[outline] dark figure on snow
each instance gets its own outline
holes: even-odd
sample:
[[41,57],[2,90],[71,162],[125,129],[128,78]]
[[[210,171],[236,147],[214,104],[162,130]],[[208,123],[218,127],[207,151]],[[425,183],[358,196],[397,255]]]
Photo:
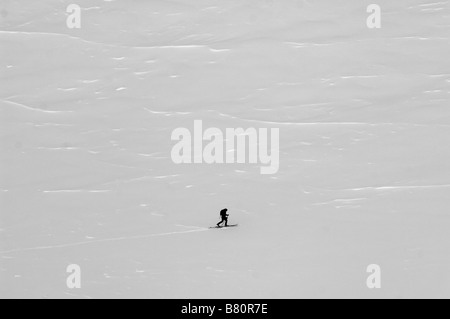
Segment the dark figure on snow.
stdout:
[[225,227],[229,226],[228,225],[227,222],[228,224],[228,217],[229,215],[227,213],[228,209],[223,209],[223,211],[222,209],[220,213],[221,219],[221,220],[217,225],[218,227],[222,227],[220,226],[224,221],[225,223]]

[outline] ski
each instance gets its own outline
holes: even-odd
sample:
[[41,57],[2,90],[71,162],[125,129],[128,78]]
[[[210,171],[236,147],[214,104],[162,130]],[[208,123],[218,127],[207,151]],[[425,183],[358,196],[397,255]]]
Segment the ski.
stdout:
[[234,225],[222,226],[213,226],[209,228],[211,229],[220,229],[225,228],[236,227],[239,225],[237,224],[232,224]]

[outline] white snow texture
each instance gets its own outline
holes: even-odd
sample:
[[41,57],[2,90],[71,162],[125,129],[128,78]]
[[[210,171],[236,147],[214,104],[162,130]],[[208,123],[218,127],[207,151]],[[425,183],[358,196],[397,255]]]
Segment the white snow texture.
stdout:
[[[450,298],[450,1],[406,0],[0,0],[0,298]],[[262,175],[258,164],[176,164],[171,160],[172,131],[181,127],[191,128],[196,119],[211,128],[280,128],[280,170],[274,175]],[[66,267],[73,264],[81,266],[81,289],[68,288]],[[67,28],[67,7],[73,3],[81,7],[81,28]],[[369,29],[367,7],[374,2],[381,7],[381,28]],[[369,289],[367,267],[373,264],[381,266],[381,289]],[[219,210],[229,208],[230,223],[239,223],[239,228],[209,229],[219,221]]]

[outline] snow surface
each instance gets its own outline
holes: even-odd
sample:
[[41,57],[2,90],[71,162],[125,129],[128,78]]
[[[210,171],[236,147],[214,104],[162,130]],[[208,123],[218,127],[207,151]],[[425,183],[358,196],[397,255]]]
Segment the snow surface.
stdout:
[[[450,1],[408,0],[137,0],[129,1],[71,0],[0,0],[0,296],[4,298],[450,298],[450,86]],[[210,127],[280,128],[280,171],[275,175],[260,175],[258,165],[174,165],[171,159],[171,132],[178,127],[191,128],[197,118]],[[66,28],[66,7],[74,1],[82,7],[82,29]],[[382,6],[382,29],[367,29],[367,6],[375,2]],[[66,287],[67,265],[78,264],[82,270],[82,288],[71,290]],[[382,266],[382,289],[370,290],[366,285],[370,263]],[[223,208],[228,207],[232,223],[240,223],[238,228],[211,230]]]

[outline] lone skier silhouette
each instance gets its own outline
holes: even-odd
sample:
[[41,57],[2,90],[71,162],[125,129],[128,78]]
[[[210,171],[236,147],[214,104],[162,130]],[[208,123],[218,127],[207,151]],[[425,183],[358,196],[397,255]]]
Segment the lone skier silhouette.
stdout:
[[221,220],[217,225],[217,227],[222,227],[220,226],[224,221],[225,223],[225,227],[229,226],[228,225],[228,218],[229,214],[227,214],[228,209],[224,208],[226,209],[221,210],[220,212]]

